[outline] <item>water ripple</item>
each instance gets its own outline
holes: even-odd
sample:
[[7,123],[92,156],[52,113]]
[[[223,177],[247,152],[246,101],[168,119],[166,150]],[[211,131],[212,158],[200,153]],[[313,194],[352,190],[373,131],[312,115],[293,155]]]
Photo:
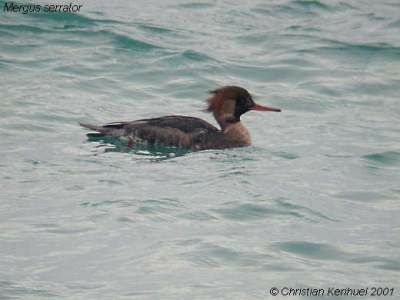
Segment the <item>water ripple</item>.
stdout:
[[387,152],[376,153],[365,155],[364,154],[363,158],[369,161],[384,165],[395,165],[399,163],[400,163],[400,152],[392,151],[385,151]]
[[[264,219],[269,220],[275,217],[289,216],[290,217],[311,222],[320,222],[321,218],[322,220],[335,221],[333,219],[311,209],[300,205],[294,204],[282,199],[278,199],[269,203],[260,204],[250,203],[239,204],[233,203],[225,204],[224,208],[213,209],[212,211],[217,213],[225,218],[238,221],[247,221]],[[230,208],[226,208],[225,206],[233,206]]]
[[[183,299],[262,299],[269,283],[282,287],[296,279],[299,286],[345,286],[371,284],[376,278],[390,285],[399,281],[399,165],[399,90],[400,27],[397,1],[324,1],[320,0],[250,1],[108,1],[87,0],[81,13],[26,14],[2,13],[0,20],[0,88],[2,92],[0,114],[1,157],[0,246],[0,297],[20,299],[64,298],[71,299],[120,298]],[[253,147],[192,152],[162,147],[129,149],[126,144],[92,135],[88,139],[76,121],[89,119],[99,123],[180,114],[199,117],[215,124],[212,116],[201,111],[210,89],[231,84],[247,87],[258,103],[284,108],[280,114],[250,112],[241,118],[252,135]]]
[[327,261],[338,261],[343,263],[347,262],[357,264],[373,264],[377,268],[395,271],[400,271],[400,265],[398,260],[392,260],[384,257],[363,255],[344,251],[334,246],[328,244],[302,241],[292,241],[290,242],[284,242],[276,243],[274,246],[281,251],[289,253],[308,259]]

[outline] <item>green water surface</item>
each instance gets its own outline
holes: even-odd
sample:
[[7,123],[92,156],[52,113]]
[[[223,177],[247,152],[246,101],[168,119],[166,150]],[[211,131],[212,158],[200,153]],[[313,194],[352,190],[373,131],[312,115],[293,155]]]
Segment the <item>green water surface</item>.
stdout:
[[[376,286],[395,288],[395,300],[400,297],[400,6],[396,0],[373,1],[308,1],[304,0],[254,1],[225,0],[221,1],[165,0],[105,1],[85,0],[79,14],[59,13],[0,13],[0,299],[272,299],[269,291],[272,287],[315,288],[363,288]],[[282,108],[282,113],[248,113],[242,118],[252,135],[253,145],[245,148],[172,154],[167,151],[149,151],[145,148],[132,151],[101,141],[89,141],[78,121],[101,123],[178,114],[196,116],[213,123],[212,116],[203,111],[208,91],[224,85],[239,85],[248,89],[259,103]],[[279,296],[274,299],[320,299],[317,297]],[[355,299],[345,296],[336,299]]]

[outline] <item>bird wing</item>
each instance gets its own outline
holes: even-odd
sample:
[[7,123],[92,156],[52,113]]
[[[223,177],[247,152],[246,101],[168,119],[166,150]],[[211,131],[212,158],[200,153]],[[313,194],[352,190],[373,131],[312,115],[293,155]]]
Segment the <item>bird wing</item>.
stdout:
[[200,129],[204,129],[210,131],[219,131],[216,127],[205,121],[201,119],[193,117],[181,116],[166,116],[164,117],[138,120],[136,121],[130,122],[125,126],[130,127],[136,127],[145,125],[150,126],[162,128],[172,128],[180,130],[186,133],[191,133],[195,131]]
[[216,127],[205,121],[195,117],[179,116],[166,116],[164,117],[138,120],[130,122],[119,122],[111,123],[101,126],[95,126],[87,124],[80,124],[83,126],[101,133],[101,134],[119,137],[124,136],[130,138],[134,141],[139,140],[143,140],[148,142],[151,144],[162,144],[172,146],[177,146],[187,148],[193,147],[194,143],[204,139],[207,134],[217,134],[220,132]]

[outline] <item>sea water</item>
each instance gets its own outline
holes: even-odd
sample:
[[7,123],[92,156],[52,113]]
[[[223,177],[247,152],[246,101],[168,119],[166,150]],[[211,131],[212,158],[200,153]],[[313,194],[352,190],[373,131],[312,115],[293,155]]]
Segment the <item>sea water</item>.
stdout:
[[[310,1],[306,0],[254,1],[223,0],[219,1],[168,0],[102,1],[88,0],[72,3],[83,5],[77,13],[58,11],[4,12],[5,0],[0,0],[0,299],[270,299],[272,288],[278,288],[278,299],[326,299],[326,295],[280,295],[289,289],[336,289],[394,288],[394,299],[400,298],[400,3],[395,0],[373,1]],[[241,119],[251,132],[253,145],[246,148],[181,153],[149,151],[145,148],[132,150],[102,140],[89,141],[77,122],[106,123],[175,114],[192,115],[214,123],[212,116],[203,111],[208,91],[224,85],[238,85],[248,89],[258,103],[281,108],[282,113],[250,112]],[[28,2],[42,7],[61,3],[49,1]],[[355,299],[347,294],[339,299]]]

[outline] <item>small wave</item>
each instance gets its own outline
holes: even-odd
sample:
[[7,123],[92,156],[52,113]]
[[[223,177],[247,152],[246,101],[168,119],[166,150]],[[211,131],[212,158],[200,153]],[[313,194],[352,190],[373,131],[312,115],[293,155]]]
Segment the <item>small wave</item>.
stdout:
[[331,7],[319,1],[313,0],[297,0],[292,2],[295,5],[309,9],[311,8],[313,9],[330,10]]
[[293,254],[313,259],[322,260],[344,260],[342,259],[348,260],[349,256],[353,258],[353,256],[336,248],[336,247],[327,244],[301,241],[292,241],[288,242],[281,242],[275,243],[275,247],[280,250],[289,253],[293,253]]
[[20,33],[24,33],[27,32],[35,34],[48,33],[50,30],[37,26],[20,24],[17,25],[13,24],[0,24],[0,30],[10,35],[12,35],[16,36]]
[[188,59],[196,61],[202,61],[213,60],[210,56],[206,55],[206,54],[191,50],[187,50],[182,53],[182,57]]
[[319,243],[303,241],[290,241],[288,242],[279,242],[274,245],[278,250],[289,253],[309,259],[328,261],[336,261],[347,262],[357,264],[375,264],[376,268],[388,270],[398,271],[400,270],[398,261],[384,257],[376,256],[364,256],[354,253],[346,252],[334,246],[324,243]]
[[144,51],[148,50],[161,48],[161,47],[151,44],[147,42],[124,35],[110,32],[109,34],[114,37],[115,43],[119,46],[126,49],[138,51]]
[[321,29],[319,28],[306,26],[296,25],[292,25],[288,27],[287,26],[286,30],[291,31],[300,31],[315,32],[321,32]]
[[392,22],[387,25],[387,27],[392,28],[399,28],[400,26],[400,18],[399,20]]
[[200,221],[209,221],[216,220],[218,219],[211,214],[210,214],[203,211],[192,211],[194,212],[184,213],[178,216],[180,217],[180,218],[189,220]]
[[395,271],[399,271],[400,270],[398,261],[386,257],[376,256],[365,256],[355,253],[347,252],[329,244],[304,241],[290,241],[288,242],[279,242],[274,245],[278,250],[289,253],[309,259],[328,261],[336,261],[347,262],[357,264],[374,264],[376,268]]
[[326,40],[324,41],[330,44],[330,45],[299,49],[295,51],[301,54],[301,53],[312,54],[320,56],[325,56],[329,55],[345,57],[352,56],[356,57],[359,59],[363,57],[368,59],[370,56],[377,55],[386,60],[399,59],[400,57],[400,47],[395,46],[387,43],[365,43],[359,44],[330,40]]
[[384,270],[395,271],[400,271],[400,261],[398,260],[388,260],[381,262],[377,267]]
[[258,267],[262,267],[264,261],[266,263],[270,261],[271,257],[267,255],[256,252],[250,251],[239,251],[235,249],[222,246],[212,243],[207,243],[203,242],[198,244],[194,249],[180,255],[182,258],[191,262],[197,265],[210,266],[237,266],[241,267],[242,266],[247,267],[251,266]]
[[359,202],[373,202],[387,198],[388,198],[385,194],[381,192],[371,191],[358,190],[353,191],[340,192],[334,195],[334,196],[342,199],[348,199]]
[[13,122],[14,123],[10,123],[2,125],[2,129],[6,129],[7,131],[20,132],[52,132],[56,129],[45,126],[32,124],[28,124],[21,122],[17,123]]
[[209,8],[213,6],[213,4],[200,2],[195,2],[191,3],[187,3],[178,5],[179,8],[190,9],[204,9]]
[[136,25],[138,28],[143,29],[149,32],[153,33],[157,33],[161,34],[170,33],[174,32],[174,31],[165,27],[155,26],[157,25],[152,25],[141,23],[140,23]]
[[295,6],[303,8],[303,9],[319,11],[325,11],[329,12],[336,11],[340,11],[356,9],[355,7],[350,4],[343,2],[336,3],[330,2],[332,3],[326,2],[324,3],[320,1],[316,0],[296,0],[291,3]]
[[158,62],[173,66],[175,69],[176,67],[177,66],[184,65],[185,62],[209,63],[213,63],[220,64],[221,62],[214,58],[204,53],[198,51],[192,50],[185,50],[181,51],[178,51],[170,52],[162,56],[158,59]]
[[376,256],[352,256],[354,257],[349,257],[349,262],[354,263],[358,263],[363,264],[367,263],[374,264],[376,268],[385,270],[394,271],[400,271],[400,264],[399,260],[396,260],[391,258]]
[[289,81],[291,80],[298,81],[298,78],[304,78],[302,79],[311,78],[314,76],[314,71],[306,68],[293,68],[290,64],[280,65],[267,65],[241,64],[231,63],[225,68],[227,69],[226,73],[238,76],[239,78],[243,77],[253,81],[265,83],[266,82]]
[[22,284],[20,282],[16,282],[3,280],[0,283],[0,287],[2,299],[15,299],[20,297],[25,298],[30,298],[34,297],[41,298],[57,298],[61,295],[56,294],[51,291],[46,289],[40,288],[36,285],[26,283]]
[[319,12],[325,12],[344,11],[352,9],[355,9],[355,7],[347,3],[342,2],[336,3],[329,3],[329,5],[320,1],[306,0],[296,0],[285,4],[269,5],[263,4],[251,9],[251,11],[260,14],[264,15],[275,16],[278,14],[287,14],[295,16],[296,18],[302,15],[304,16],[315,15]]
[[365,159],[382,164],[389,165],[394,164],[398,164],[400,161],[400,152],[392,151],[388,151],[386,152],[377,153],[361,156]]
[[72,27],[71,29],[63,32],[61,34],[73,35],[74,39],[81,40],[84,38],[85,42],[90,42],[91,39],[101,39],[103,43],[107,41],[107,39],[118,48],[127,49],[135,51],[146,51],[156,49],[160,49],[161,47],[157,45],[129,36],[125,34],[119,33],[109,29],[94,29],[86,28],[84,29]]
[[291,160],[299,158],[299,155],[293,153],[282,151],[276,151],[278,152],[273,152],[273,154],[279,157],[286,159]]
[[234,206],[230,208],[222,208],[214,209],[212,210],[225,218],[233,220],[237,220],[242,221],[264,219],[268,217],[290,216],[311,222],[318,222],[322,219],[330,221],[336,221],[318,212],[316,212],[308,208],[303,206],[290,203],[281,199],[277,199],[271,204],[267,206],[259,204],[250,203],[246,203]]
[[344,9],[339,6],[337,7],[330,5],[325,4],[319,1],[313,0],[296,0],[285,4],[280,4],[272,11],[274,15],[279,14],[291,15],[296,17],[303,16],[303,17],[316,16],[321,12],[326,12],[333,11],[339,9]]

